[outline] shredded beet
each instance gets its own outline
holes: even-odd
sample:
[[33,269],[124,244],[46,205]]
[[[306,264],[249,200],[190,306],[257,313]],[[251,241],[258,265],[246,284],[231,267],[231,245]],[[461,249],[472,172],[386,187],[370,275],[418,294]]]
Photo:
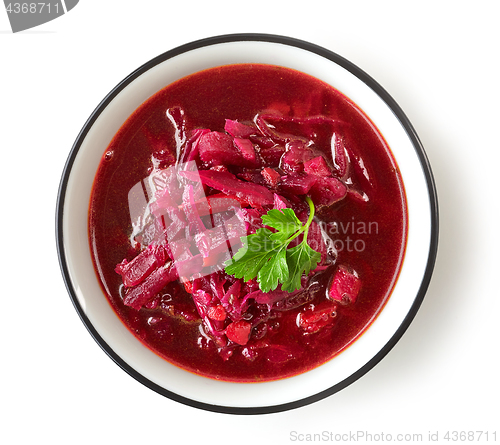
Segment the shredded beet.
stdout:
[[233,195],[247,202],[253,207],[262,208],[263,206],[272,204],[274,199],[271,191],[263,186],[240,180],[234,175],[228,172],[222,172],[211,170],[202,170],[194,174],[191,172],[182,172],[184,177],[195,181],[199,180],[204,184],[229,195]]
[[318,156],[314,158],[304,162],[304,170],[306,173],[321,176],[330,176],[332,173],[323,156]]
[[183,152],[182,161],[185,162],[189,162],[195,160],[199,155],[199,151],[200,141],[203,135],[204,135],[210,131],[207,129],[195,129],[189,139],[186,143],[185,148]]
[[316,181],[311,187],[308,193],[316,206],[330,206],[344,198],[347,192],[347,186],[340,180],[333,177],[317,177]]
[[281,167],[285,172],[290,173],[296,173],[300,172],[304,170],[304,163],[314,158],[315,154],[313,150],[307,146],[305,142],[301,141],[292,141],[287,144],[287,150],[281,159]]
[[179,278],[176,267],[172,262],[168,262],[165,266],[160,267],[150,274],[146,279],[126,293],[124,299],[124,304],[138,310],[146,303],[162,290],[168,283]]
[[261,170],[261,173],[269,187],[274,190],[278,185],[281,179],[281,176],[279,172],[275,169],[268,167],[266,167]]
[[291,173],[287,175],[281,177],[280,190],[286,193],[301,195],[307,194],[311,188],[316,183],[318,179],[316,176],[309,174],[305,172],[300,172],[296,173]]
[[257,164],[257,158],[254,146],[252,142],[248,139],[240,138],[234,138],[234,143],[238,148],[241,154],[245,161],[243,165],[248,165],[252,166]]
[[116,272],[120,274],[122,277],[123,282],[126,287],[132,287],[144,281],[145,278],[155,269],[165,264],[167,258],[165,249],[160,245],[153,245],[144,250],[131,261],[129,263],[125,258],[120,264],[116,266]]
[[[337,303],[350,304],[355,302],[360,289],[360,277],[342,266],[337,269],[325,295],[318,297],[319,282],[324,279],[324,272],[333,268],[338,257],[333,242],[316,218],[310,223],[308,238],[309,246],[322,255],[316,269],[301,278],[302,287],[292,292],[279,288],[263,293],[255,279],[246,282],[226,274],[222,266],[242,245],[243,237],[263,227],[262,216],[270,209],[293,209],[300,220],[307,220],[308,214],[304,196],[309,196],[317,208],[331,207],[346,196],[349,187],[344,181],[349,169],[349,158],[343,138],[336,135],[337,122],[319,117],[303,119],[272,114],[258,115],[254,123],[245,123],[226,118],[223,132],[206,129],[186,130],[186,116],[179,109],[172,109],[168,119],[179,127],[176,133],[180,144],[177,165],[152,171],[149,182],[155,193],[148,207],[155,235],[138,239],[142,242],[149,240],[138,255],[130,261],[124,259],[115,269],[121,276],[125,287],[124,304],[136,310],[157,307],[159,294],[171,281],[180,280],[192,301],[192,310],[188,311],[174,301],[168,305],[169,311],[191,322],[198,314],[205,335],[215,344],[223,360],[229,360],[236,346],[245,347],[242,353],[252,361],[265,349],[267,360],[273,363],[284,363],[292,356],[289,348],[283,345],[271,345],[264,340],[272,333],[275,319],[283,312],[299,310],[296,321],[297,328],[309,336],[334,325]],[[316,147],[327,142],[333,144],[325,153]],[[296,246],[300,242],[298,237],[290,246]]]
[[225,121],[225,131],[234,137],[243,138],[249,138],[251,135],[256,133],[256,129],[252,126],[241,123],[235,120],[227,119]]
[[238,150],[232,137],[228,134],[215,131],[211,131],[203,134],[200,138],[198,146],[200,159],[208,165],[210,166],[217,165],[245,165],[246,159]]

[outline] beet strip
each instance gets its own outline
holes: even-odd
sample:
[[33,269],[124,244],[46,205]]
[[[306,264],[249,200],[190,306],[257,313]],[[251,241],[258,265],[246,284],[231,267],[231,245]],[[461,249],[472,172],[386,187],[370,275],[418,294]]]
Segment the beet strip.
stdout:
[[239,179],[234,175],[228,172],[209,170],[202,170],[197,172],[185,171],[180,172],[181,175],[190,180],[199,181],[206,185],[229,195],[233,195],[247,202],[253,207],[261,208],[266,205],[272,205],[274,201],[273,193],[266,187],[260,185],[247,182]]
[[164,266],[159,268],[154,271],[141,283],[129,291],[123,300],[124,304],[138,310],[148,301],[161,291],[166,284],[177,279],[179,275],[173,262],[169,262]]

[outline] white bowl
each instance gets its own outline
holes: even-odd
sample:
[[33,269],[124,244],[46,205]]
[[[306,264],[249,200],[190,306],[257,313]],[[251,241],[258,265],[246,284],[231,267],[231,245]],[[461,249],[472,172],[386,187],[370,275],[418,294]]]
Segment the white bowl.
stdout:
[[[97,342],[111,358],[129,374],[148,387],[174,400],[203,409],[227,413],[250,414],[274,412],[299,407],[331,395],[357,380],[381,360],[401,337],[413,319],[423,299],[431,277],[437,251],[438,227],[437,197],[429,163],[417,135],[403,112],[386,91],[364,72],[338,55],[310,43],[282,36],[254,34],[221,36],[197,41],[169,51],[146,63],[119,83],[98,106],[83,127],[71,151],[62,176],[57,205],[57,240],[61,269],[71,298],[83,322]],[[347,96],[364,111],[380,131],[390,147],[401,172],[407,196],[409,226],[405,256],[398,280],[392,294],[383,310],[366,332],[346,350],[329,362],[303,374],[277,381],[251,384],[230,383],[201,377],[172,365],[142,345],[121,322],[104,296],[94,271],[88,240],[87,215],[92,184],[101,157],[112,138],[130,114],[152,95],[175,80],[207,68],[234,63],[264,63],[289,67],[311,75],[328,83]]]

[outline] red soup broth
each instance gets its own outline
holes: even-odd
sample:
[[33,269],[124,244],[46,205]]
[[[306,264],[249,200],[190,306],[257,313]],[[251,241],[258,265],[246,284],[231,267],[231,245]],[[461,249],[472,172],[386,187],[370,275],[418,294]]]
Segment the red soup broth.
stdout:
[[[193,74],[168,85],[148,99],[126,120],[103,155],[93,184],[89,212],[89,238],[95,269],[106,298],[124,324],[147,347],[166,360],[193,373],[223,381],[252,382],[276,380],[306,372],[336,357],[367,329],[385,305],[396,282],[405,250],[407,217],[404,188],[400,173],[387,143],[367,116],[350,100],[330,85],[301,72],[271,65],[243,64],[218,67]],[[224,255],[200,254],[193,241],[204,228],[216,230],[231,218],[238,218],[249,232],[262,225],[260,217],[272,208],[291,207],[303,222],[309,215],[306,196],[314,202],[315,214],[307,241],[322,254],[317,268],[302,277],[302,288],[291,293],[277,289],[264,294],[254,279],[247,283],[225,273]],[[190,181],[175,169],[185,161],[205,175],[215,178],[215,182]],[[246,197],[247,184],[258,186],[259,198]],[[190,266],[181,272],[175,269],[181,258]],[[199,211],[195,215],[185,216],[190,203]],[[217,186],[229,178],[230,186]],[[175,219],[180,213],[181,223],[175,227]],[[226,254],[231,243],[223,242]],[[202,201],[206,210],[195,207]]]

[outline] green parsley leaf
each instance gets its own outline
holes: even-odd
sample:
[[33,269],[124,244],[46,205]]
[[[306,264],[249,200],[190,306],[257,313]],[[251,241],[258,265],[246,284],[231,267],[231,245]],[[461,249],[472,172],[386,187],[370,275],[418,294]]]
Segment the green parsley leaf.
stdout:
[[276,241],[285,241],[295,233],[302,228],[302,223],[297,217],[292,209],[286,208],[281,210],[275,209],[270,210],[267,214],[262,216],[262,221],[264,225],[274,228],[277,232],[270,235],[270,238]]
[[[260,288],[264,293],[276,289],[280,283],[283,290],[290,292],[301,288],[301,278],[303,274],[307,274],[316,268],[321,258],[321,254],[310,247],[307,243],[308,230],[314,216],[314,206],[310,198],[306,197],[310,210],[309,218],[305,224],[300,221],[292,209],[272,209],[262,216],[262,221],[265,226],[273,228],[275,232],[267,228],[260,228],[253,234],[242,238],[243,245],[233,257],[233,258],[225,263],[225,272],[247,281],[256,278]],[[300,244],[292,248],[288,249],[289,244],[302,233],[303,238]]]
[[242,278],[246,281],[256,278],[258,273],[265,263],[267,263],[274,254],[275,243],[268,236],[273,233],[269,229],[261,228],[256,231],[256,233],[242,238],[243,245],[226,265],[225,269],[228,274],[233,275],[237,278]]
[[303,242],[292,248],[287,250],[287,263],[289,266],[289,279],[282,285],[282,289],[289,292],[300,289],[301,287],[301,278],[303,274],[307,274],[316,268],[318,263],[321,259],[321,254],[313,249],[306,243]]
[[272,255],[266,263],[262,267],[258,273],[257,280],[259,282],[259,286],[263,292],[268,292],[277,288],[279,282],[285,282],[288,278],[289,274],[286,251],[286,244],[282,243],[279,247],[272,251]]

